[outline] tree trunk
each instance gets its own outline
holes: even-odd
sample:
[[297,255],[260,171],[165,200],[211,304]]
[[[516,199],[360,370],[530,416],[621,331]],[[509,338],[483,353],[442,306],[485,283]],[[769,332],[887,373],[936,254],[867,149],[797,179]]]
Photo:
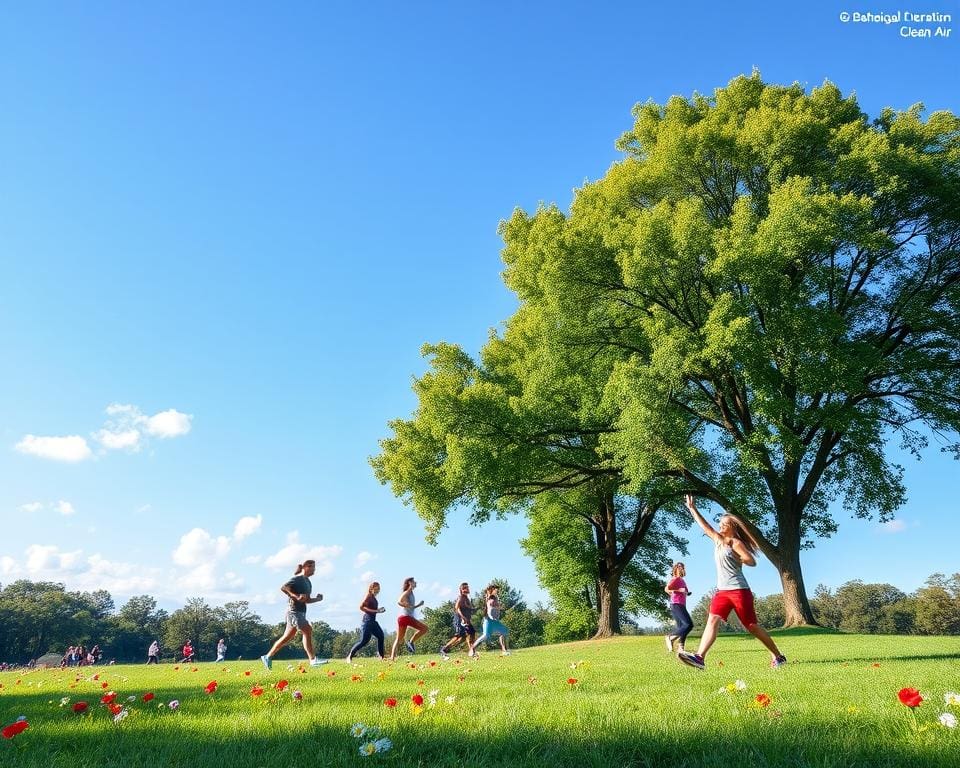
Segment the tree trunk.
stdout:
[[791,627],[809,625],[817,625],[806,592],[800,564],[799,546],[790,547],[791,551],[784,552],[785,547],[782,542],[779,548],[779,561],[776,565],[781,579],[785,617],[784,627]]
[[603,638],[621,634],[620,615],[620,573],[613,574],[608,571],[606,580],[598,581],[598,628],[594,638]]

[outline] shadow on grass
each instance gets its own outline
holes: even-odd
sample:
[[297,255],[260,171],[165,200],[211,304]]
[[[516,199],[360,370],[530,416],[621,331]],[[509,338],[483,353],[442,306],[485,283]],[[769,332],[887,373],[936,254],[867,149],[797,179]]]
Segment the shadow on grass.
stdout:
[[178,729],[167,720],[158,727],[132,723],[79,732],[75,729],[33,728],[17,739],[13,763],[18,766],[52,768],[139,768],[213,766],[353,766],[376,762],[402,766],[427,766],[431,768],[540,767],[588,766],[594,768],[614,766],[679,768],[698,766],[725,768],[732,765],[802,767],[849,766],[938,768],[957,765],[959,749],[955,742],[921,745],[902,737],[889,744],[882,734],[862,733],[855,735],[833,723],[807,723],[802,727],[759,715],[749,736],[711,734],[700,738],[646,731],[638,724],[636,733],[627,733],[631,724],[624,722],[618,734],[592,732],[587,721],[579,731],[558,733],[521,724],[506,732],[467,735],[453,727],[440,734],[428,732],[422,722],[405,719],[385,727],[384,732],[395,744],[388,753],[367,759],[358,754],[362,741],[352,739],[343,729],[320,726],[294,727],[283,717],[258,726],[256,732],[245,731],[241,723],[232,733]]
[[909,661],[927,661],[960,660],[960,653],[952,652],[937,653],[902,655],[891,655],[887,654],[868,656],[846,656],[831,658],[802,659],[804,664],[835,664],[847,662],[876,662]]

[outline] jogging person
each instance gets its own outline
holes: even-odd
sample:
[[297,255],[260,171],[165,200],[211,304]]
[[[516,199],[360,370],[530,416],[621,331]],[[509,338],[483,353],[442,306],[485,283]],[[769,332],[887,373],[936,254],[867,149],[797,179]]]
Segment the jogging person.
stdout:
[[379,582],[374,581],[369,585],[367,593],[360,605],[362,615],[361,624],[361,637],[350,650],[346,658],[347,663],[352,663],[353,655],[367,645],[372,637],[376,638],[378,658],[383,659],[384,653],[384,633],[377,620],[377,615],[386,611],[386,609],[378,605],[377,595],[381,588]]
[[318,593],[315,597],[311,597],[312,585],[309,579],[315,572],[315,561],[310,559],[297,566],[294,576],[281,587],[281,591],[289,597],[289,606],[286,615],[286,628],[284,634],[276,641],[267,654],[260,657],[266,670],[271,670],[273,656],[294,638],[298,630],[302,633],[303,646],[311,666],[319,666],[328,662],[326,660],[317,658],[314,653],[311,625],[306,617],[306,604],[320,602],[324,596]]
[[501,650],[501,655],[510,655],[506,642],[509,632],[506,626],[500,621],[501,611],[498,595],[499,587],[494,584],[490,584],[485,591],[486,611],[482,626],[482,633],[470,647],[469,656],[476,656],[476,649],[490,637],[497,634]]
[[671,580],[667,584],[664,591],[670,595],[670,607],[676,626],[674,631],[665,637],[666,646],[669,653],[673,653],[675,643],[679,642],[678,651],[685,651],[684,643],[687,636],[693,628],[693,623],[686,606],[686,599],[691,593],[686,584],[684,577],[686,575],[684,563],[679,562],[673,565]]
[[415,644],[428,630],[427,625],[415,618],[416,609],[423,605],[423,600],[416,604],[413,589],[417,584],[412,576],[403,581],[403,590],[397,602],[402,611],[398,619],[398,631],[391,650],[390,661],[394,661],[399,645],[404,639],[407,629],[411,627],[416,630],[414,634],[410,639],[405,641],[405,647],[412,654],[416,652]]
[[473,607],[469,598],[470,586],[465,582],[460,585],[458,597],[454,604],[453,625],[453,635],[449,641],[439,649],[439,654],[445,659],[449,658],[448,651],[461,642],[466,639],[468,648],[473,644],[476,634],[472,621]]
[[777,668],[785,664],[787,660],[781,653],[773,639],[758,622],[755,611],[753,595],[742,572],[742,565],[755,566],[758,546],[741,520],[729,513],[720,518],[719,530],[715,530],[697,510],[693,495],[686,495],[686,506],[695,520],[714,543],[714,554],[718,578],[717,591],[711,602],[708,619],[696,654],[681,651],[677,657],[684,663],[700,670],[704,669],[706,655],[716,638],[720,622],[727,619],[732,609],[747,631],[761,641],[771,654],[771,667]]

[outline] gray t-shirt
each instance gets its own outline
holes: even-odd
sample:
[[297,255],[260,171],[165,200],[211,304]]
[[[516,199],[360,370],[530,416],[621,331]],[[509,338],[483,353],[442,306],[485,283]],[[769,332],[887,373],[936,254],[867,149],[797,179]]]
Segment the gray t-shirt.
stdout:
[[[283,586],[293,592],[299,594],[312,594],[312,584],[308,578],[301,574],[293,577],[287,582]],[[303,601],[289,597],[289,610],[300,613],[305,613],[308,605]]]
[[716,541],[714,555],[717,568],[717,590],[728,590],[749,589],[749,586],[742,572],[742,562],[736,552],[721,540]]
[[403,615],[410,617],[415,617],[416,610],[415,608],[416,602],[414,594],[411,590],[407,596],[408,603],[402,608]]

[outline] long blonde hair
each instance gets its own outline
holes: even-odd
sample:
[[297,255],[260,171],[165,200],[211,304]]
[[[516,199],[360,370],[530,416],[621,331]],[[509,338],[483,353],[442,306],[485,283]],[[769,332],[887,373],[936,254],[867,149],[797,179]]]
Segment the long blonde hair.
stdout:
[[678,562],[673,565],[672,572],[672,577],[676,578],[679,577],[679,572],[682,568],[685,572],[685,564],[682,562]]
[[731,513],[727,513],[720,520],[726,519],[729,523],[732,529],[732,537],[740,540],[751,554],[755,554],[759,549],[759,545],[750,533],[741,519]]

